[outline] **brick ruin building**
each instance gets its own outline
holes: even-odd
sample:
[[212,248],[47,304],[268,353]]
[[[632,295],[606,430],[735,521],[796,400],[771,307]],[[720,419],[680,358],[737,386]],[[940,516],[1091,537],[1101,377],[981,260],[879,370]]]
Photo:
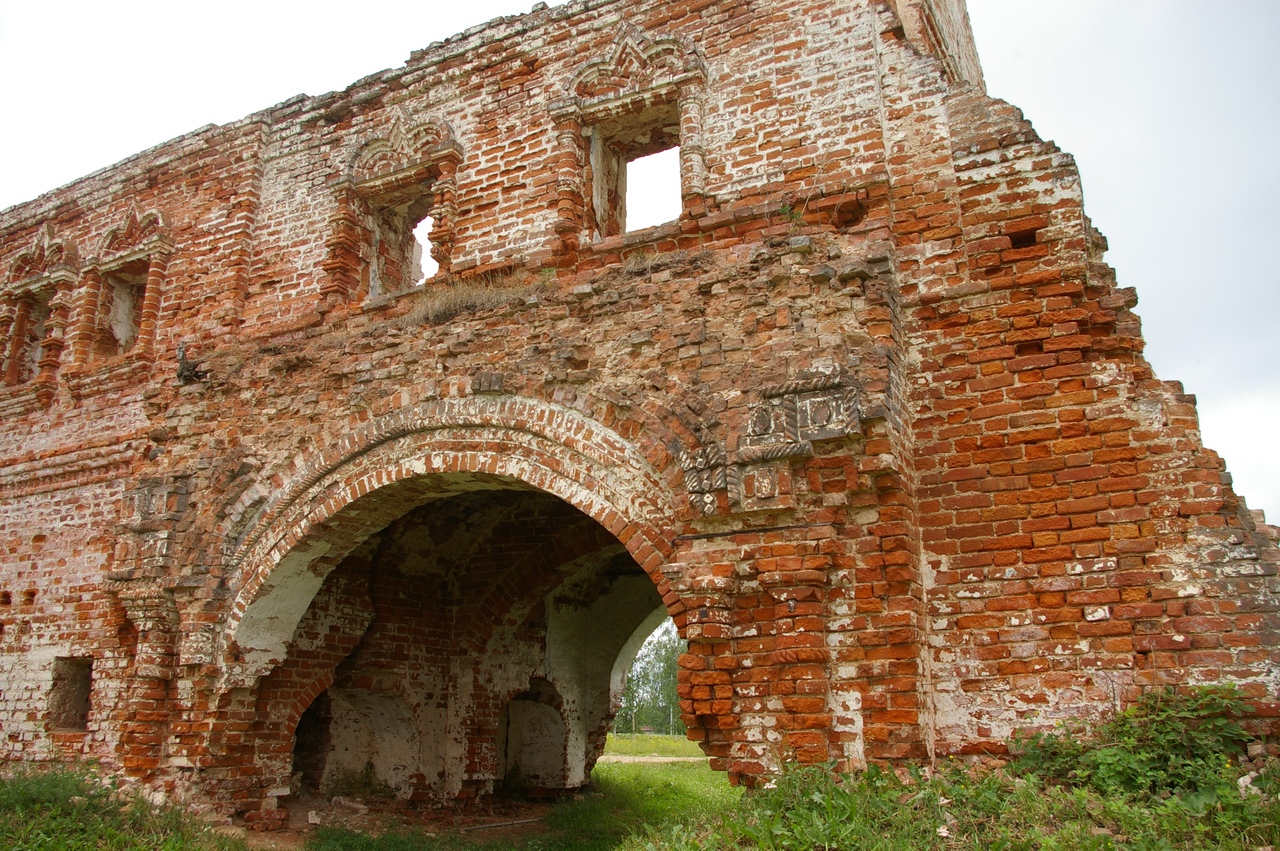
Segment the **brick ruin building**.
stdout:
[[[0,340],[4,340],[0,451],[0,752],[8,761],[89,757],[150,791],[265,827],[280,824],[286,796],[366,767],[400,796],[437,804],[465,802],[512,781],[551,790],[580,786],[600,754],[627,665],[652,627],[670,616],[690,645],[680,673],[683,719],[716,767],[745,783],[786,759],[844,764],[1001,751],[1014,729],[1097,715],[1161,684],[1237,682],[1269,724],[1280,684],[1275,531],[1245,509],[1218,457],[1201,446],[1193,399],[1145,363],[1133,290],[1118,288],[1083,208],[1076,166],[1007,104],[987,97],[962,0],[578,0],[473,28],[336,93],[295,98],[229,125],[203,128],[4,212],[0,222]],[[626,165],[639,156],[678,146],[683,213],[665,226],[627,229]],[[437,272],[423,282],[414,226],[429,215]]]

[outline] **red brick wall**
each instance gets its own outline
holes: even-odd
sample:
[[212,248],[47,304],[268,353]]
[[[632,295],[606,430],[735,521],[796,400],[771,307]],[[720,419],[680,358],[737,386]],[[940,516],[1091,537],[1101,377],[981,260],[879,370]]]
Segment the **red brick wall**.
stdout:
[[[1014,729],[1100,712],[1154,685],[1234,680],[1271,716],[1278,683],[1275,532],[1244,511],[1217,456],[1201,446],[1193,402],[1144,363],[1133,290],[1118,289],[1083,209],[1075,166],[1007,105],[982,95],[956,4],[842,2],[586,0],[470,30],[338,93],[292,101],[168,143],[6,212],[0,222],[0,335],[7,364],[25,356],[22,313],[38,300],[50,311],[34,377],[6,368],[0,392],[0,594],[0,717],[8,759],[88,753],[163,792],[273,824],[288,784],[295,723],[314,698],[344,676],[380,678],[424,705],[457,697],[458,679],[427,673],[479,658],[473,715],[439,751],[467,797],[493,785],[501,704],[526,688],[540,630],[534,612],[582,546],[620,546],[647,575],[690,646],[680,681],[685,721],[717,767],[746,782],[784,758],[849,763],[1002,749]],[[373,561],[371,543],[403,517],[493,489],[540,489],[563,506],[511,534],[467,575],[473,618],[430,618],[446,601],[425,579],[386,584],[399,568]],[[603,238],[594,232],[589,133],[672,110],[679,116],[684,213],[676,223]],[[399,209],[431,210],[442,272],[423,287],[395,292]],[[48,729],[48,694],[55,658],[93,658],[89,729],[74,735]],[[136,345],[122,356],[105,356],[111,271],[148,269]],[[590,767],[607,714],[596,712],[580,762]],[[382,256],[385,293],[370,298],[371,271]],[[435,794],[425,771],[413,789]]]

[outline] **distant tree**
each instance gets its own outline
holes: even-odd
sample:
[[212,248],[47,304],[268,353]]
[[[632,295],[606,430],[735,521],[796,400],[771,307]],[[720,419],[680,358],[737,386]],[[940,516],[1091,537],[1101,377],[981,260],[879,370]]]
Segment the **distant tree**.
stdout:
[[687,643],[680,638],[672,621],[667,620],[651,634],[642,646],[628,674],[615,729],[624,733],[638,732],[647,727],[662,734],[683,734],[685,729],[680,719],[679,700],[677,692],[677,676],[679,656],[687,651]]

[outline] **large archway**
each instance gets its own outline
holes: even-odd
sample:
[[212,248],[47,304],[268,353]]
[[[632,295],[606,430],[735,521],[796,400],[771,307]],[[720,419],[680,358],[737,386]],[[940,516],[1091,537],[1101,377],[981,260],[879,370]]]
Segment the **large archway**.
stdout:
[[228,573],[239,597],[225,632],[223,691],[254,690],[255,725],[248,753],[264,796],[278,798],[303,784],[324,788],[345,776],[362,775],[398,796],[441,801],[467,799],[509,783],[545,790],[581,786],[602,750],[618,692],[617,660],[634,653],[636,629],[654,617],[678,613],[681,608],[661,569],[668,546],[660,529],[673,521],[668,488],[646,459],[622,440],[572,411],[540,404],[537,410],[482,399],[435,403],[371,426],[335,447],[295,462],[292,472],[231,543],[236,552]]
[[419,506],[372,534],[327,573],[287,645],[287,655],[261,682],[257,700],[256,763],[270,775],[325,791],[350,785],[355,777],[399,797],[448,801],[471,798],[505,785],[547,792],[582,786],[602,749],[615,706],[614,668],[640,626],[664,608],[652,581],[611,533],[565,501],[511,479],[490,479],[485,487],[466,491],[461,474],[440,474],[458,491]]

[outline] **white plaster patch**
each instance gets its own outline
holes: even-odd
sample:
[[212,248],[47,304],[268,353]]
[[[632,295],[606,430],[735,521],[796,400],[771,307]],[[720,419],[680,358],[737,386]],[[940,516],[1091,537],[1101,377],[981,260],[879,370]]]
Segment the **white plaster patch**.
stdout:
[[252,668],[277,664],[285,655],[285,645],[292,636],[300,619],[325,580],[310,570],[310,565],[329,551],[329,544],[321,539],[298,546],[285,556],[264,583],[257,599],[249,606],[232,637],[240,647],[246,664]]

